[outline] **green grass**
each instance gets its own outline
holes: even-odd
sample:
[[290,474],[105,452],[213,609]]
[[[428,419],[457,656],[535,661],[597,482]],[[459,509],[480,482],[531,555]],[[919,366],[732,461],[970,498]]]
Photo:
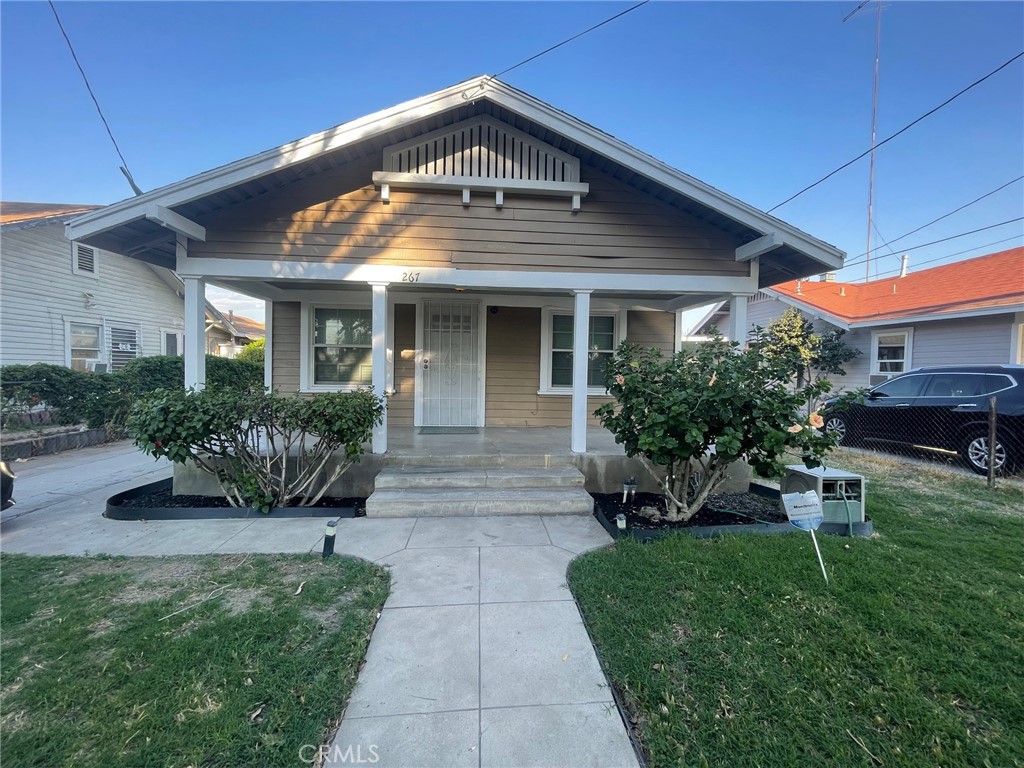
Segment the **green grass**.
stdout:
[[0,670],[0,747],[5,765],[30,766],[275,766],[298,765],[301,745],[322,743],[341,714],[389,585],[388,575],[376,566],[343,557],[324,562],[312,556],[234,556],[191,558],[87,558],[4,555],[0,560],[2,663]]
[[1005,481],[993,492],[982,481],[870,457],[842,455],[832,463],[868,474],[869,512],[878,535],[871,540],[818,537],[831,582],[824,584],[809,535],[800,533],[779,537],[726,537],[708,542],[677,535],[646,546],[628,540],[578,559],[570,566],[570,582],[612,681],[621,693],[652,766],[1024,766],[1024,522],[1021,485]]

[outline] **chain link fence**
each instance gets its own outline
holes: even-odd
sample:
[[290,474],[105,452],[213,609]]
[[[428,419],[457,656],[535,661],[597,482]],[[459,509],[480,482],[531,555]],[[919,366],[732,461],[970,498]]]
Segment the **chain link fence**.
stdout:
[[857,448],[920,459],[966,469],[989,478],[990,485],[996,478],[1024,474],[1024,396],[1019,385],[1004,374],[970,373],[923,373],[894,379],[869,393],[861,401],[844,408],[824,408],[825,429],[834,434],[843,448]]

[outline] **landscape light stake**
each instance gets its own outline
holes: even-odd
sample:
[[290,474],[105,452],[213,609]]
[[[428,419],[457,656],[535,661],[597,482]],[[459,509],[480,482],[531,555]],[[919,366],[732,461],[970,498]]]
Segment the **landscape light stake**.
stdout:
[[622,531],[626,531],[626,518],[625,514],[619,513],[616,517],[616,523],[618,530]]
[[323,548],[323,559],[328,559],[334,552],[337,526],[338,520],[332,520],[327,523]]

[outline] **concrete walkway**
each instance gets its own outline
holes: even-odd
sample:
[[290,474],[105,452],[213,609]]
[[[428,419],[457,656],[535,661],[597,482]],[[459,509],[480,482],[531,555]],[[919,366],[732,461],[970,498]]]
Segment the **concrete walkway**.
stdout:
[[[366,661],[326,765],[349,765],[357,754],[379,757],[374,765],[413,768],[556,766],[560,768],[636,767],[637,760],[564,577],[568,563],[579,553],[611,542],[592,516],[355,519],[340,521],[336,551],[387,565],[393,574],[392,590],[370,642]],[[170,555],[220,553],[298,553],[321,550],[325,519],[124,522],[102,518],[103,503],[113,493],[170,476],[170,465],[147,458],[128,443],[114,443],[15,464],[17,507],[5,512],[0,525],[0,550],[33,554]]]

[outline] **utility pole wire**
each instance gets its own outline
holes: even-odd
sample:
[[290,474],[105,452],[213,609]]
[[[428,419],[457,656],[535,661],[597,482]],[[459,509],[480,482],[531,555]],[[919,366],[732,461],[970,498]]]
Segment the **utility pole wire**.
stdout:
[[[937,257],[918,263],[917,267],[957,256],[984,248],[987,248],[1024,237],[1024,235],[1014,235],[1014,236],[971,248],[958,252]],[[877,274],[876,279],[883,276],[900,272],[902,268],[897,268]],[[860,282],[859,280],[849,282]]]
[[[907,248],[901,248],[900,251],[904,253],[951,240],[960,238],[969,235],[1024,220],[1024,216],[1022,216],[994,224],[936,240]],[[852,266],[863,262],[861,261],[854,261],[849,263],[844,263],[843,267]]]
[[[877,247],[889,246],[938,222],[953,215],[978,202],[1006,188],[1007,187],[1024,179],[1024,174],[984,194],[933,220],[891,240],[885,242]],[[855,257],[858,260],[867,255],[865,252]],[[860,261],[853,261],[849,264],[854,264],[861,263]],[[875,231],[881,236],[876,227]]]
[[600,22],[581,32],[522,61],[497,73],[493,78],[497,78],[569,43],[615,20],[647,4],[651,0],[642,0],[642,1]]
[[121,171],[126,177],[135,194],[143,194],[136,184],[129,170],[128,165],[107,121],[68,35],[65,30],[52,0],[47,1],[53,14],[61,33],[65,40],[74,61],[82,77],[88,92],[110,139],[122,163]]
[[[961,90],[945,101],[908,124],[876,145],[876,149],[894,139],[915,125],[943,108],[964,94],[993,76],[1017,60],[1024,56],[1023,50],[987,74]],[[826,175],[770,209],[766,213],[771,213],[802,195],[869,154],[873,150],[869,148],[856,157],[840,166]]]
[[[651,0],[642,0],[642,1],[566,39],[503,70],[492,76],[488,76],[486,80],[496,79],[579,38],[629,13],[649,3]],[[474,91],[463,92],[462,98],[468,100],[473,98],[485,89],[482,82]]]

